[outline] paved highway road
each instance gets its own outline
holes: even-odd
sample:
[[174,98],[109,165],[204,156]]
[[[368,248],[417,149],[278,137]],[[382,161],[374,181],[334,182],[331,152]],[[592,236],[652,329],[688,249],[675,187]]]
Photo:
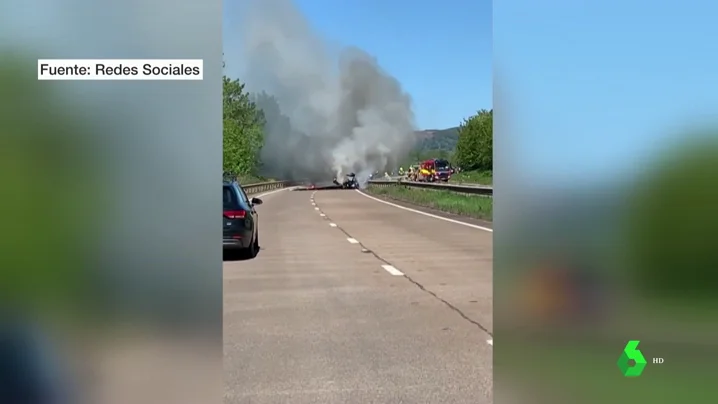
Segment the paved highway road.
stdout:
[[263,404],[393,404],[492,403],[492,234],[490,229],[443,220],[382,202],[355,191],[296,191],[286,190],[264,195],[260,210],[261,252],[254,260],[224,262],[224,319],[225,403]]

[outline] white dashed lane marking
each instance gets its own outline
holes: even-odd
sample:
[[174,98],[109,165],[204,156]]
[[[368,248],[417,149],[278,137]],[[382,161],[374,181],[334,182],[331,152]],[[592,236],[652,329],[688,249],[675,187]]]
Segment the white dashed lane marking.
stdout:
[[394,276],[404,276],[404,273],[403,273],[391,265],[382,265],[383,270],[384,269],[390,274]]
[[336,227],[338,226],[334,223],[330,223],[328,224],[332,227]]
[[359,244],[359,241],[353,238],[347,238],[347,241],[352,244]]

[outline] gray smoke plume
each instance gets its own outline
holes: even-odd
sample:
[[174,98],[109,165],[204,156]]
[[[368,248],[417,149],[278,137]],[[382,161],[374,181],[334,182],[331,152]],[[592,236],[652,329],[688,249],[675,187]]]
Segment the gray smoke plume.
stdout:
[[332,175],[341,178],[349,172],[355,172],[359,181],[364,182],[372,172],[386,170],[396,166],[414,145],[414,118],[409,95],[404,93],[399,82],[384,71],[373,57],[357,48],[345,48],[335,53],[329,49],[328,42],[317,34],[291,0],[245,0],[241,26],[241,67],[244,73],[241,79],[251,91],[260,93],[255,100],[265,113],[267,124],[262,160],[265,171],[289,179],[328,180]]

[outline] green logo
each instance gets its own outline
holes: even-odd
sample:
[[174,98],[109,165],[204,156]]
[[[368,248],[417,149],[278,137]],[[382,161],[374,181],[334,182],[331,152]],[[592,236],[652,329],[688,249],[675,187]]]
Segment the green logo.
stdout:
[[[641,375],[647,363],[641,351],[637,349],[640,341],[636,340],[631,340],[626,345],[617,363],[619,368],[625,377],[637,377]],[[634,360],[633,364],[629,363]]]

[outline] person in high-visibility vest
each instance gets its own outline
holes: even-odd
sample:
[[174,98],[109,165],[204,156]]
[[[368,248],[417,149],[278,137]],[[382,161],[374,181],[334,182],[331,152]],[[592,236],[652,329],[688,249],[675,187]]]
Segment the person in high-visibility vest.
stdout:
[[399,175],[402,176],[404,175],[404,171],[403,167],[400,167],[399,170]]

